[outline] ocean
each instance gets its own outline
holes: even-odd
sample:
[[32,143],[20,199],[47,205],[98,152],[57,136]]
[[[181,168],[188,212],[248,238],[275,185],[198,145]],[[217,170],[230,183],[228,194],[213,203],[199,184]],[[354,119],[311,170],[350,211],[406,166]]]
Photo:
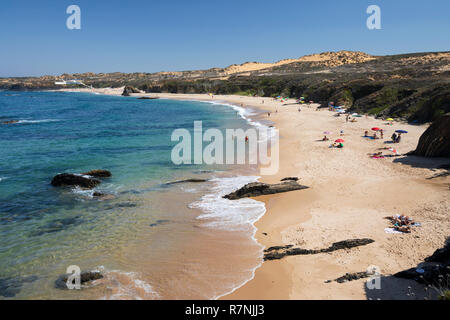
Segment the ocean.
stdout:
[[[231,292],[249,280],[262,261],[262,248],[254,238],[255,229],[253,225],[265,212],[264,204],[251,199],[225,200],[222,196],[258,179],[258,167],[249,165],[175,165],[171,160],[171,151],[177,143],[170,140],[174,129],[185,128],[192,132],[194,121],[202,121],[203,129],[249,128],[261,124],[251,120],[253,112],[231,105],[198,101],[152,100],[71,92],[4,92],[0,94],[0,123],[12,120],[17,122],[0,125],[0,299],[214,299]],[[94,169],[106,169],[112,172],[112,177],[103,179],[101,184],[93,190],[53,187],[49,181],[58,173],[82,173]],[[83,271],[100,270],[105,276],[77,290],[58,289],[54,282],[70,266],[77,266]],[[206,179],[206,182],[169,184],[184,179]],[[93,191],[109,194],[108,199],[93,197]]]

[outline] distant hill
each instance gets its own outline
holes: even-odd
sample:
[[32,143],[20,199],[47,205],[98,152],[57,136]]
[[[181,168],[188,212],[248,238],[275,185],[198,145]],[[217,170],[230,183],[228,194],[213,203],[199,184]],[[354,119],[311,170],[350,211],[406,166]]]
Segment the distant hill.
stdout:
[[88,85],[96,87],[116,87],[131,85],[147,92],[202,93],[255,95],[270,97],[281,95],[292,97],[306,96],[310,100],[326,103],[331,100],[340,105],[344,105],[358,112],[373,114],[379,116],[389,116],[402,118],[420,123],[431,121],[441,115],[450,112],[450,52],[436,52],[407,54],[384,56],[373,56],[362,52],[340,51],[316,54],[270,63],[248,62],[223,68],[174,72],[142,73],[102,73],[64,74],[59,77],[47,76],[36,78],[16,78],[0,79],[0,88],[12,90],[24,90],[55,89],[54,81],[64,79],[81,79]]

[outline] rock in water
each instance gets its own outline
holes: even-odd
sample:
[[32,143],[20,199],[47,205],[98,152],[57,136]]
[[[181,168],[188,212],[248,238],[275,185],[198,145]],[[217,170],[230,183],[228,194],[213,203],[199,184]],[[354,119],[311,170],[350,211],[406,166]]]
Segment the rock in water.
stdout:
[[422,135],[419,140],[418,146],[414,152],[415,155],[429,157],[450,157],[450,113],[447,113],[439,118],[433,122],[430,126]]
[[276,184],[268,184],[257,182],[248,184],[238,190],[222,197],[231,200],[235,200],[248,197],[252,197],[264,195],[280,193],[298,190],[305,189],[309,187],[298,184],[296,181],[291,180],[287,180],[282,183]]
[[[101,279],[104,277],[103,274],[97,271],[85,271],[80,273],[80,284],[84,284],[95,280]],[[55,282],[55,287],[61,289],[68,289],[67,286],[67,281],[70,275],[68,274],[64,274],[59,277]]]
[[88,175],[94,177],[101,178],[110,177],[112,176],[111,172],[107,170],[98,169],[96,170],[92,170],[88,172],[82,173],[84,175]]
[[96,178],[91,178],[86,176],[73,174],[69,173],[64,173],[56,175],[52,180],[51,183],[52,185],[57,187],[62,186],[78,186],[84,188],[90,189],[93,188],[101,183],[100,180],[94,179]]
[[201,179],[191,178],[192,179],[179,180],[171,182],[166,183],[166,185],[170,185],[186,183],[200,183],[209,181],[206,179]]
[[1,123],[4,124],[6,125],[7,124],[14,124],[20,122],[17,120],[8,120],[10,121],[5,121]]
[[122,96],[130,96],[131,93],[141,93],[140,90],[136,89],[135,87],[129,86],[125,86],[124,90],[122,94]]

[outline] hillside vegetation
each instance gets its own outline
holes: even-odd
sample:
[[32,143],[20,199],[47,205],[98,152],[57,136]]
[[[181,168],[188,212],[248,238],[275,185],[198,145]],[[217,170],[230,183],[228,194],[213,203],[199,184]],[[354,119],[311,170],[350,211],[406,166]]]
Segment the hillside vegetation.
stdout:
[[73,74],[64,74],[59,77],[47,76],[36,78],[16,78],[0,79],[0,88],[14,90],[57,89],[53,82],[58,79],[81,79],[87,84],[96,87],[118,87],[130,85],[147,92],[237,94],[270,97],[282,96],[296,98],[303,96],[316,102],[326,103],[332,101],[339,105],[344,105],[357,112],[372,114],[381,117],[390,116],[420,123],[431,121],[444,114],[450,112],[450,52],[417,53],[387,56],[372,56],[362,52],[341,51],[323,53],[269,63],[248,62],[240,65],[233,65],[226,68],[176,72],[143,73]]

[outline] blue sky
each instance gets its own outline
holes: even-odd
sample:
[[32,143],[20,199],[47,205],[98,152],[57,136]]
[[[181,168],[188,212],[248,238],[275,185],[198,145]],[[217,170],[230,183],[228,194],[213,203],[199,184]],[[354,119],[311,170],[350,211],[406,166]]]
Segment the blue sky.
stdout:
[[[269,62],[325,51],[356,50],[378,55],[413,52],[450,51],[450,0],[369,0],[278,0],[274,1],[262,0],[164,0],[131,1],[67,0],[2,0],[0,15],[0,77],[54,75],[64,73],[87,72],[148,72],[202,69],[252,61]],[[366,10],[371,3],[380,6],[382,15],[382,30],[368,30],[366,26],[367,15]],[[81,9],[81,30],[67,30],[66,25],[66,7],[76,3]]]

